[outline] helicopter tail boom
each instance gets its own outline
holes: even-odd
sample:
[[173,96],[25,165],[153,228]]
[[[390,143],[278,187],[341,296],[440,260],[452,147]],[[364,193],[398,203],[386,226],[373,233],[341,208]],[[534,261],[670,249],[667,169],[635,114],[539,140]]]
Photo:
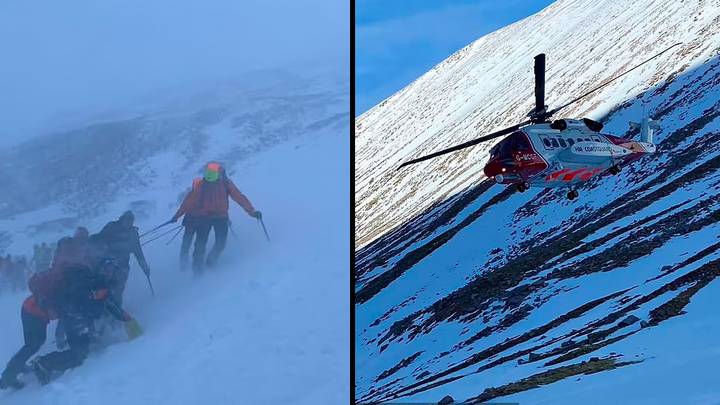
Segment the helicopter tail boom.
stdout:
[[653,120],[648,117],[644,117],[640,123],[632,122],[629,123],[631,129],[640,129],[640,141],[647,143],[653,143],[653,139],[654,131],[660,129],[659,121]]

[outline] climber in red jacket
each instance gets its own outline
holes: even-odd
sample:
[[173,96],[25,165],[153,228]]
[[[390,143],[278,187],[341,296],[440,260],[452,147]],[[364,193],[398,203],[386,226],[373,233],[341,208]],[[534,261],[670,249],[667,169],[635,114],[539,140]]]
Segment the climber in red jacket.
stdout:
[[[226,243],[229,223],[228,214],[229,198],[231,198],[238,204],[251,216],[258,219],[262,218],[261,212],[256,210],[245,195],[239,191],[232,181],[228,178],[222,165],[216,162],[211,162],[206,165],[203,178],[196,178],[193,182],[192,188],[173,217],[171,222],[175,222],[184,215],[183,223],[185,230],[180,255],[182,268],[186,268],[190,244],[195,236],[195,247],[193,253],[193,271],[197,274],[202,273],[205,263],[209,266],[214,266]],[[214,231],[215,243],[205,260],[205,252],[207,241],[211,227]]]
[[51,320],[58,320],[64,323],[69,349],[46,354],[35,359],[32,363],[32,370],[43,385],[51,380],[55,372],[59,373],[82,364],[88,354],[90,341],[94,332],[94,321],[107,312],[117,319],[125,322],[129,337],[134,338],[141,332],[138,323],[117,304],[111,293],[117,267],[113,259],[106,259],[95,271],[85,266],[72,265],[61,271],[52,271],[37,273],[29,280],[28,287],[33,294],[22,303],[21,315],[24,339],[24,344],[8,363],[0,378],[0,389],[14,388],[18,389],[24,386],[16,377],[28,368],[25,362],[41,348],[46,339],[47,326]]

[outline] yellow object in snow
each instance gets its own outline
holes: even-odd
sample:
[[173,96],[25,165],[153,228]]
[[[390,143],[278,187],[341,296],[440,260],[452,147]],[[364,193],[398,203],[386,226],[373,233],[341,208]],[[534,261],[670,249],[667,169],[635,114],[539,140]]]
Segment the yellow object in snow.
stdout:
[[133,340],[143,334],[143,330],[139,324],[134,318],[124,323],[124,326],[129,340]]

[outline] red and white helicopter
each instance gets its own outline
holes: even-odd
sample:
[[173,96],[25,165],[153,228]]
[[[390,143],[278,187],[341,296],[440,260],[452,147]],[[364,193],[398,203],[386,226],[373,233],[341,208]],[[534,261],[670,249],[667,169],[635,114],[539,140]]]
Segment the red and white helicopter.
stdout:
[[640,129],[639,141],[602,133],[603,124],[587,118],[579,119],[560,119],[550,122],[549,118],[560,110],[574,103],[663,54],[681,43],[676,43],[647,60],[597,87],[561,106],[549,111],[545,103],[545,54],[540,54],[534,57],[535,91],[535,108],[528,114],[529,120],[470,141],[405,162],[399,168],[420,162],[463,149],[502,136],[509,135],[490,150],[490,157],[484,168],[485,175],[501,184],[514,184],[520,192],[526,191],[530,186],[549,187],[570,186],[566,198],[573,200],[578,197],[576,185],[608,172],[614,176],[621,172],[621,166],[657,150],[653,140],[653,131],[659,128],[659,123],[646,117],[639,123],[630,122],[631,129]]

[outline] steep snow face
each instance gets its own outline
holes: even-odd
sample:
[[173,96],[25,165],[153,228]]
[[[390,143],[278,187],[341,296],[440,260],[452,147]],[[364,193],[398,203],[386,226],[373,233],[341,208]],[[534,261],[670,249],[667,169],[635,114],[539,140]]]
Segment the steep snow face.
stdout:
[[716,54],[720,35],[716,28],[720,23],[717,0],[675,1],[671,0],[617,1],[561,0],[535,15],[481,38],[456,53],[405,88],[362,115],[356,122],[356,242],[362,246],[416,215],[429,206],[476,182],[482,175],[482,166],[494,141],[399,171],[394,171],[402,161],[472,139],[486,133],[523,121],[533,106],[533,55],[547,53],[546,103],[551,107],[559,106],[672,44],[682,42],[682,46],[671,54],[657,59],[582,101],[562,111],[565,116],[599,118],[623,101],[702,63]]
[[[536,15],[476,41],[357,120],[357,188],[356,315],[356,397],[363,401],[433,402],[449,394],[457,400],[533,403],[623,402],[656,403],[718,401],[720,391],[703,377],[719,361],[717,342],[692,336],[718,330],[715,295],[720,268],[718,233],[720,229],[720,52],[720,3],[657,1],[625,2],[559,1]],[[580,200],[566,201],[563,190],[532,189],[522,194],[480,177],[488,144],[395,173],[397,163],[519,121],[532,106],[532,56],[543,51],[548,55],[548,105],[559,105],[679,40],[681,49],[650,63],[564,112],[571,117],[589,116],[605,122],[604,132],[636,137],[627,124],[646,114],[662,123],[656,139],[660,151],[624,168],[620,176],[604,176],[579,188]],[[682,370],[682,378],[670,378]]]
[[[132,260],[125,304],[146,330],[143,336],[131,342],[120,342],[92,353],[85,363],[42,388],[30,377],[25,379],[31,384],[20,392],[0,392],[1,404],[54,403],[92,404],[307,403],[346,403],[349,396],[348,299],[349,220],[349,103],[346,78],[341,82],[324,81],[300,91],[265,97],[261,105],[212,116],[211,124],[190,126],[202,141],[195,152],[184,154],[182,148],[158,145],[149,129],[164,122],[161,118],[144,119],[140,133],[129,131],[115,151],[97,150],[119,159],[121,148],[141,138],[147,142],[137,147],[144,183],[127,189],[112,186],[99,214],[70,221],[87,225],[93,232],[127,208],[136,208],[141,232],[168,219],[177,207],[179,197],[207,158],[225,159],[230,177],[263,214],[272,241],[268,243],[258,222],[233,203],[230,212],[233,230],[219,268],[198,279],[178,270],[179,237],[167,246],[172,234],[145,246],[156,295],[151,297],[145,278]],[[54,222],[58,228],[36,226],[65,216],[79,218],[65,202],[41,201],[38,209],[3,218],[2,228],[13,236],[7,251],[16,254],[27,252],[33,241],[49,240],[72,231],[61,221]],[[0,300],[0,323],[4,326],[0,346],[1,367],[22,344],[19,310],[24,295],[1,295]],[[84,142],[77,148],[94,147],[96,132],[88,130]],[[42,353],[54,349],[52,325]],[[62,152],[91,154],[91,150],[79,151],[68,148]],[[114,170],[124,172],[132,169],[113,165]],[[185,145],[194,141],[188,134]]]

